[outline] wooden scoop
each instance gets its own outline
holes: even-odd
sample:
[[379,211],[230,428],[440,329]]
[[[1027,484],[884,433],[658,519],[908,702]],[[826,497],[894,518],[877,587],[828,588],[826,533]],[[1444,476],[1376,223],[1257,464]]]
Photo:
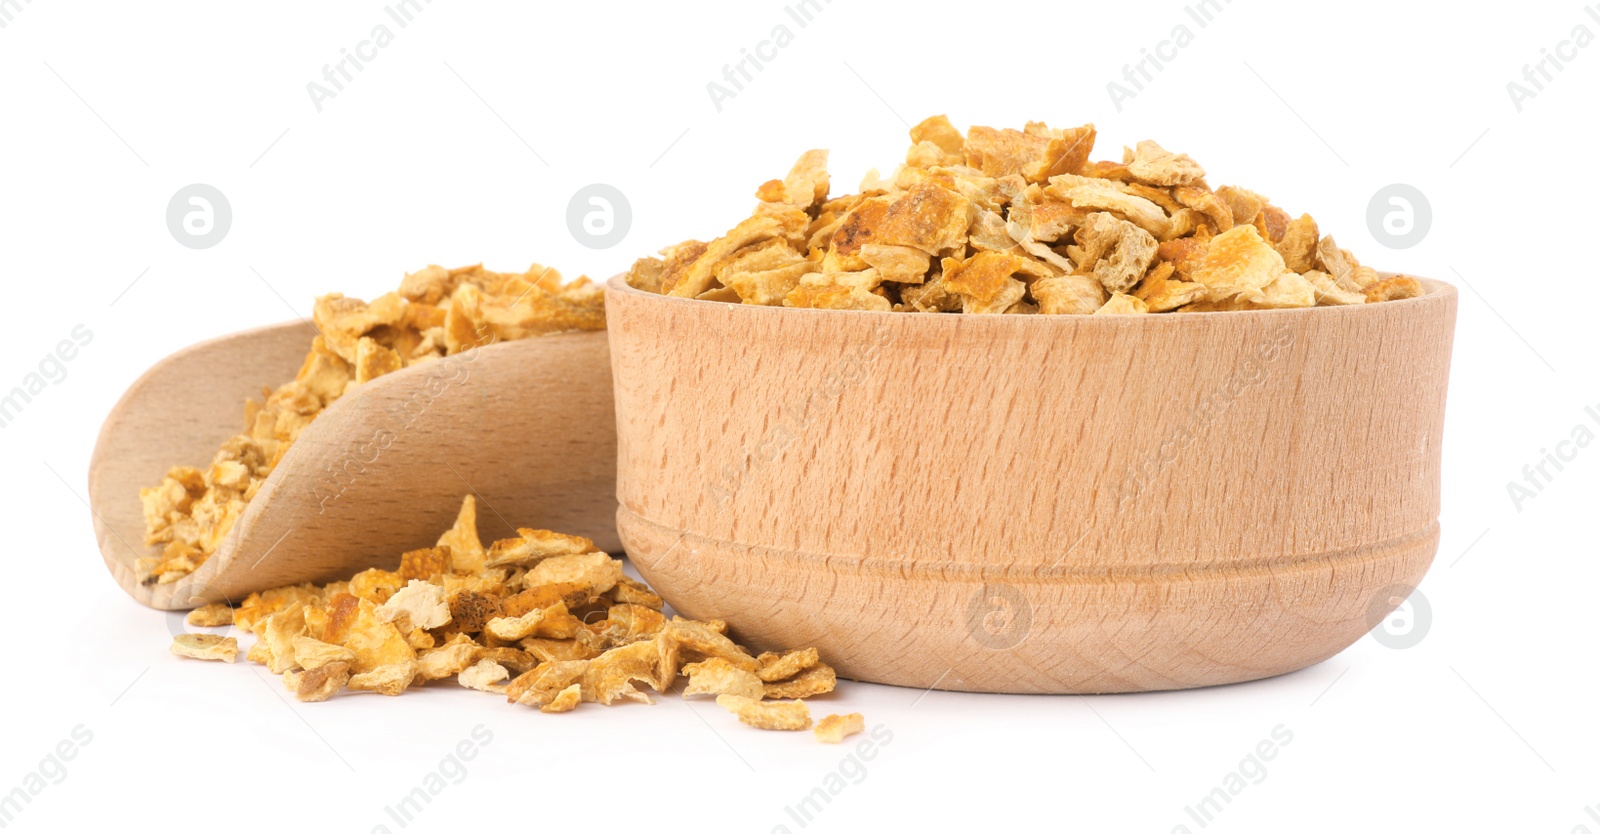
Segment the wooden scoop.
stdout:
[[221,443],[242,431],[244,401],[295,376],[316,332],[299,321],[235,334],[189,347],[161,361],[134,383],[110,413],[101,430],[89,471],[89,498],[102,557],[119,584],[139,602],[159,609],[184,609],[215,601],[238,602],[251,591],[308,581],[332,581],[373,565],[393,569],[403,551],[432,545],[452,524],[464,494],[475,493],[483,542],[514,535],[515,526],[547,528],[590,537],[602,551],[621,551],[615,528],[616,436],[612,380],[606,332],[566,333],[503,343],[392,373],[355,387],[316,418],[289,449],[216,552],[194,573],[170,584],[139,584],[134,560],[159,551],[144,544],[145,527],[138,490],[158,483],[172,465],[207,466]]

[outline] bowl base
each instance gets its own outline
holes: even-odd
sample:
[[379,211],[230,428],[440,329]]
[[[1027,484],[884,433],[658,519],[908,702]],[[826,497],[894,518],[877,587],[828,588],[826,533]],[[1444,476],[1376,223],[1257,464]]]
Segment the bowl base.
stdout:
[[790,552],[714,540],[656,524],[621,507],[617,526],[628,555],[643,577],[681,614],[697,619],[726,619],[737,642],[759,651],[812,646],[846,679],[927,689],[1001,693],[1078,694],[1173,690],[1256,680],[1299,670],[1335,655],[1364,635],[1419,582],[1436,553],[1440,533],[1437,521],[1411,536],[1336,552],[1292,557],[1246,566],[1091,573],[1066,567],[1005,573],[960,563],[930,564]]

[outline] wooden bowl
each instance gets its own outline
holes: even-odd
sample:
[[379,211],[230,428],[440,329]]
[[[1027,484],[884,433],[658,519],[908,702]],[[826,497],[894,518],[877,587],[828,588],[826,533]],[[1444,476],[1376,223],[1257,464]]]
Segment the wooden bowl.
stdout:
[[665,297],[633,290],[619,278],[609,282],[607,303],[619,430],[618,532],[640,572],[677,609],[694,618],[727,618],[742,641],[758,649],[816,645],[846,678],[909,686],[1016,693],[1089,693],[1176,689],[1259,679],[1314,665],[1351,645],[1403,599],[1429,566],[1439,542],[1440,448],[1457,294],[1450,285],[1428,280],[1424,297],[1357,307],[1112,317],[915,315],[755,307]]
[[538,526],[591,537],[603,550],[619,547],[614,526],[615,435],[607,337],[601,332],[559,334],[497,344],[389,374],[352,389],[311,422],[276,467],[213,556],[195,572],[171,584],[141,585],[133,561],[160,551],[146,546],[138,488],[155,485],[173,464],[207,466],[221,443],[242,430],[244,400],[295,376],[316,332],[302,321],[232,335],[185,349],[161,361],[135,382],[111,412],[101,430],[89,473],[89,497],[102,556],[119,585],[142,604],[178,610],[225,599],[237,603],[251,591],[301,582],[335,580],[370,566],[394,567],[403,551],[431,545],[451,526],[465,493],[477,493],[479,528],[485,542],[513,535],[515,526]]

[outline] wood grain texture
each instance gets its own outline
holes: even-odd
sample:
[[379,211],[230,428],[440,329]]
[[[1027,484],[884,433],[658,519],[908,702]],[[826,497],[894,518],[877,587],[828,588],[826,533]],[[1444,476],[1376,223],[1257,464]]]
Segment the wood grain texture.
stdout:
[[642,293],[613,278],[607,290],[619,433],[618,526],[629,555],[654,588],[688,617],[729,619],[740,640],[759,649],[815,645],[846,677],[907,686],[998,692],[1116,692],[1194,687],[1267,677],[1318,663],[1359,639],[1419,581],[1437,550],[1442,425],[1456,304],[1454,288],[1429,280],[1425,297],[1372,305],[1258,312],[1096,317],[924,315],[797,310],[699,302]]
[[396,372],[354,388],[311,423],[275,469],[219,549],[197,572],[173,584],[138,585],[132,562],[148,552],[137,489],[157,483],[173,464],[206,465],[224,440],[241,431],[244,399],[294,377],[315,333],[302,321],[238,334],[187,348],[159,363],[133,384],[105,421],[91,463],[88,489],[102,556],[118,583],[136,599],[155,608],[182,609],[217,600],[239,601],[251,591],[305,581],[330,581],[371,566],[393,567],[402,551],[431,545],[452,523],[464,494],[475,492],[483,541],[511,535],[515,526],[536,526],[587,536],[603,549],[616,550],[614,410],[606,335],[602,332],[560,334],[504,343]]

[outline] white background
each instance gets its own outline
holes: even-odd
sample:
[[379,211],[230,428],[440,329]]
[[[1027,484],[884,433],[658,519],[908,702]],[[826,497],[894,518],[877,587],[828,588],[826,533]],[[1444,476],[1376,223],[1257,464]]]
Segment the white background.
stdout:
[[[1202,29],[1176,3],[831,3],[803,30],[774,2],[710,4],[431,4],[319,114],[305,86],[386,18],[380,3],[17,3],[0,34],[0,261],[9,298],[0,390],[16,385],[79,323],[95,339],[0,435],[6,600],[0,792],[11,790],[80,724],[94,737],[7,830],[61,831],[91,826],[369,831],[409,791],[481,723],[493,739],[407,830],[448,831],[469,824],[580,825],[589,830],[801,831],[785,810],[838,770],[850,749],[740,727],[711,703],[680,701],[548,716],[444,685],[392,699],[356,696],[299,705],[261,667],[178,661],[166,652],[177,619],[131,603],[102,568],[82,496],[94,432],[117,396],[150,363],[197,340],[289,318],[326,290],[371,298],[426,263],[520,269],[535,260],[602,279],[666,243],[719,234],[749,211],[753,189],[810,147],[831,147],[836,193],[902,158],[908,123],[944,111],[959,125],[1098,124],[1101,158],[1146,137],[1201,160],[1213,184],[1240,183],[1315,218],[1369,264],[1445,279],[1462,287],[1444,456],[1443,544],[1422,589],[1433,609],[1429,633],[1414,649],[1389,650],[1369,636],[1329,662],[1282,678],[1203,691],[1089,698],[967,695],[845,683],[821,709],[861,712],[893,735],[805,831],[1014,826],[1091,831],[1201,830],[1185,813],[1280,724],[1294,737],[1207,831],[1599,831],[1600,767],[1595,764],[1596,504],[1600,449],[1585,448],[1536,499],[1514,507],[1508,484],[1600,409],[1595,359],[1595,101],[1600,45],[1587,46],[1518,112],[1505,86],[1581,24],[1600,35],[1578,1],[1512,7],[1368,2],[1307,6],[1236,0]],[[632,203],[633,226],[621,246],[598,252],[579,245],[565,228],[568,197],[594,181],[618,186]],[[204,252],[178,246],[163,219],[170,196],[195,181],[219,187],[234,209],[229,236]],[[1367,230],[1367,201],[1395,181],[1417,186],[1432,204],[1433,228],[1419,246],[1391,252]],[[716,111],[705,85],[782,23],[795,37],[744,91]],[[1194,41],[1118,112],[1105,86],[1183,23]]]

